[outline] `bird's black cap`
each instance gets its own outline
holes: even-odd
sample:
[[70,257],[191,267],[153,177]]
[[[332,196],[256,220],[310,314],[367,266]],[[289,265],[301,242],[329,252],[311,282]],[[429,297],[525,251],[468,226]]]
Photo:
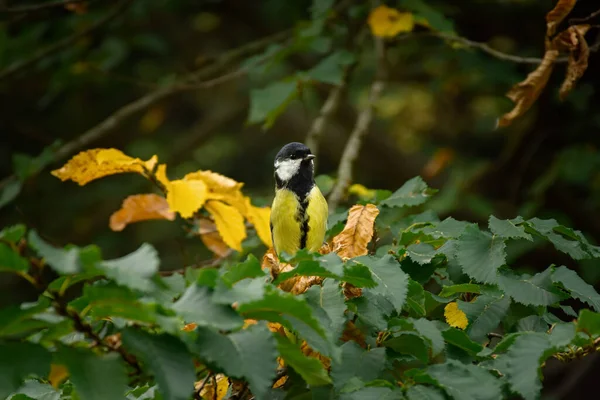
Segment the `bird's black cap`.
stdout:
[[280,151],[276,154],[275,160],[292,159],[300,159],[304,158],[308,155],[311,154],[311,150],[305,145],[301,143],[297,142],[292,142],[282,147]]

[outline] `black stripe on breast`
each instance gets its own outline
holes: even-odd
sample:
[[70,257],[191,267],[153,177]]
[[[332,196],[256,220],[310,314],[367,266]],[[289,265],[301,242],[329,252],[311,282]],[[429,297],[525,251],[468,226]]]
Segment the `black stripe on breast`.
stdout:
[[308,195],[306,194],[303,199],[299,199],[300,201],[300,208],[298,213],[300,218],[299,221],[301,224],[301,231],[300,244],[299,248],[302,249],[306,247],[307,242],[307,238],[309,230],[309,221],[310,217],[307,213],[308,201]]

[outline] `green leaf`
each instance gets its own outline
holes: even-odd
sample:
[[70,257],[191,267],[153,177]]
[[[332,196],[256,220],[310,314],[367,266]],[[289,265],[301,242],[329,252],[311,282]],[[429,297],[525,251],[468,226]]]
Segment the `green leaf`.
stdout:
[[489,219],[488,224],[490,231],[495,235],[507,239],[525,239],[531,241],[533,240],[532,236],[528,233],[525,232],[525,226],[516,225],[525,221],[520,217],[510,220],[501,220],[492,215],[491,215]]
[[380,203],[383,205],[393,207],[417,206],[426,202],[431,196],[437,192],[437,190],[428,187],[421,177],[417,176],[408,181],[385,200]]
[[428,226],[420,230],[427,235],[433,237],[434,239],[447,238],[458,238],[463,233],[467,226],[471,226],[475,224],[462,221],[458,221],[451,217],[449,217],[438,223],[433,226]]
[[337,390],[341,389],[351,378],[356,377],[364,382],[368,382],[379,378],[385,366],[386,360],[385,348],[380,347],[367,350],[362,348],[356,343],[352,341],[348,341],[341,346],[342,354],[341,359],[339,363],[332,363],[331,370],[331,376],[333,379],[333,383]]
[[331,379],[323,365],[318,359],[304,355],[298,345],[290,342],[288,339],[277,335],[277,347],[285,363],[293,368],[304,380],[308,385],[315,386],[323,386],[331,383]]
[[0,192],[0,209],[8,204],[14,200],[20,193],[22,189],[22,183],[16,180],[12,180],[5,186],[4,186]]
[[458,293],[474,293],[479,294],[481,289],[480,285],[474,284],[459,284],[455,285],[444,286],[438,296],[445,297],[451,297]]
[[409,320],[414,327],[417,333],[428,340],[431,346],[432,352],[432,356],[435,357],[444,350],[445,346],[444,339],[440,331],[433,322],[427,319],[422,318],[420,319],[411,319]]
[[575,339],[576,333],[576,325],[573,323],[560,323],[555,325],[550,333],[549,339],[553,347],[557,348],[561,348],[568,345]]
[[422,243],[412,244],[407,247],[407,255],[414,261],[421,265],[423,265],[431,262],[431,261],[436,254],[435,248],[430,244],[420,242]]
[[409,400],[445,400],[445,397],[439,390],[432,387],[421,385],[413,385],[407,390],[406,395]]
[[403,400],[404,398],[401,391],[398,389],[394,390],[389,387],[365,387],[349,393],[342,393],[339,398],[339,400],[366,400],[364,399],[373,400]]
[[56,248],[48,244],[40,238],[36,231],[33,230],[29,232],[28,240],[30,244],[45,260],[53,270],[60,274],[74,274],[80,272],[79,253],[79,249],[74,247],[66,250]]
[[588,304],[598,312],[600,312],[600,296],[593,287],[580,278],[575,271],[571,270],[564,266],[555,269],[552,275],[552,281],[556,283],[560,283],[563,287],[571,293],[571,296],[579,300]]
[[498,356],[495,361],[502,373],[506,374],[509,383],[513,391],[519,394],[527,400],[533,400],[538,398],[542,387],[541,380],[541,365],[551,353],[552,346],[545,333],[525,333],[516,337],[507,352]]
[[470,337],[474,340],[479,342],[486,338],[487,334],[495,329],[506,314],[510,305],[510,300],[508,296],[497,297],[486,295],[480,295],[472,302],[466,302],[457,300],[458,307],[466,314],[469,324],[467,329]]
[[3,228],[0,232],[0,239],[13,243],[16,243],[22,239],[26,233],[26,229],[25,225],[21,224],[10,226]]
[[401,332],[392,338],[385,341],[383,345],[401,354],[411,355],[424,363],[429,363],[430,353],[429,351],[430,345],[429,341],[417,333],[408,331],[406,332]]
[[439,383],[440,386],[454,399],[468,400],[472,399],[481,400],[496,400],[502,398],[501,382],[484,369],[475,365],[466,364],[453,360],[447,360],[446,363],[433,365],[427,368],[426,372]]
[[134,252],[121,258],[101,262],[97,266],[108,278],[112,279],[119,284],[136,290],[149,291],[153,286],[152,281],[149,279],[158,272],[160,262],[158,256],[157,251],[149,244],[145,243]]
[[264,296],[266,287],[266,283],[262,277],[257,279],[244,279],[237,282],[234,286],[230,288],[224,283],[217,284],[212,299],[213,302],[219,304],[230,305],[237,302],[245,302],[262,299]]
[[268,128],[272,126],[278,116],[284,111],[287,106],[297,95],[297,83],[294,81],[279,81],[271,84],[262,89],[253,89],[250,93],[250,107],[248,123],[253,124],[265,121],[263,127]]
[[[84,287],[84,295],[70,303],[74,308],[81,311],[84,307],[89,307],[91,315],[99,319],[110,317],[110,318],[119,317],[130,320],[148,323],[156,323],[156,311],[153,305],[140,302],[132,291],[126,287],[118,286],[113,282],[98,282],[93,285],[88,285]],[[79,308],[78,304],[83,304]]]
[[600,314],[591,311],[586,309],[582,309],[580,313],[577,323],[577,332],[584,332],[591,337],[595,337],[600,335]]
[[252,393],[258,398],[264,398],[272,384],[276,375],[277,363],[276,359],[277,355],[276,342],[273,336],[265,324],[261,322],[238,332],[225,335],[211,329],[200,327],[196,329],[197,336],[195,342],[194,351],[205,361],[221,369],[228,377],[237,378],[245,378],[248,382]]
[[330,253],[325,256],[320,258],[319,261],[313,260],[306,260],[300,261],[294,269],[279,274],[277,278],[273,283],[278,285],[288,279],[300,276],[317,276],[325,278],[331,278],[340,281],[348,282],[357,287],[372,287],[376,286],[369,269],[363,265],[359,264],[354,264],[344,265],[343,261],[334,253]]
[[437,267],[436,263],[432,262],[428,264],[421,265],[408,257],[401,260],[400,263],[401,269],[410,276],[410,278],[417,282],[421,284],[425,284],[430,280],[432,275]]
[[193,284],[187,289],[179,300],[173,304],[173,310],[183,317],[188,323],[193,322],[201,326],[207,326],[225,330],[230,330],[238,328],[243,325],[243,318],[234,310],[228,305],[217,304],[213,301],[212,296],[211,289],[205,286],[201,286],[197,284]]
[[362,264],[368,267],[378,285],[371,289],[364,289],[382,296],[390,301],[394,306],[398,312],[401,312],[405,301],[408,289],[408,282],[409,278],[407,274],[402,271],[399,264],[392,255],[386,255],[379,259],[368,256],[357,257],[350,261]]
[[[28,380],[18,389],[18,393],[26,395],[28,399],[43,400],[59,400],[62,394],[49,384],[42,383],[34,380]],[[17,396],[15,396],[10,398],[13,400],[17,400]]]
[[195,369],[191,355],[184,344],[177,338],[168,334],[153,335],[137,329],[127,328],[122,335],[123,345],[147,366],[154,377],[163,396],[164,400],[188,400],[194,389]]
[[473,355],[477,354],[483,350],[483,346],[480,344],[470,339],[464,331],[456,328],[451,328],[442,332],[442,336],[446,342],[455,346]]
[[355,58],[353,54],[345,50],[341,50],[333,53],[322,60],[315,66],[306,72],[306,74],[310,79],[334,85],[341,85],[344,73],[344,68],[354,62]]
[[515,301],[527,305],[538,305],[547,306],[555,303],[561,300],[560,292],[553,286],[551,276],[552,272],[550,268],[529,278],[525,278],[513,274],[507,271],[503,271],[498,278],[498,286]]
[[82,399],[91,400],[124,399],[127,388],[127,378],[125,369],[118,354],[114,353],[101,356],[95,354],[89,350],[77,349],[62,347],[58,355],[60,363],[66,366],[69,373],[70,379],[74,386],[76,391]]
[[530,315],[519,320],[516,327],[517,331],[524,332],[546,332],[548,329],[548,323],[546,323],[542,317],[535,315]]
[[46,377],[50,370],[51,355],[46,349],[39,345],[25,342],[10,342],[4,343],[0,342],[0,399],[4,399],[10,394],[16,391],[21,385],[24,379],[30,375],[35,375],[41,378]]
[[320,323],[331,335],[333,341],[337,341],[343,332],[346,322],[345,312],[346,308],[343,292],[338,282],[328,279],[326,279],[321,286],[317,285],[311,287],[305,294],[306,299],[313,309],[313,314],[319,319]]
[[46,322],[34,319],[33,317],[49,308],[51,302],[45,297],[41,297],[36,303],[26,303],[0,308],[0,337],[22,336],[40,329],[46,326]]
[[26,258],[22,257],[14,250],[8,245],[0,242],[0,271],[21,272],[27,272],[29,268],[29,262]]
[[556,220],[552,219],[545,220],[534,218],[527,221],[527,224],[537,233],[552,243],[556,249],[567,254],[576,260],[586,259],[594,257],[594,253],[591,254],[586,247],[591,247],[582,235],[578,234],[559,224]]
[[408,309],[411,316],[415,316],[422,317],[426,315],[425,300],[425,293],[422,285],[411,279],[409,281],[407,297],[406,298],[404,307]]
[[242,303],[238,307],[237,311],[242,314],[247,318],[259,319],[263,319],[274,322],[286,323],[286,316],[289,324],[289,317],[298,320],[305,324],[309,327],[321,337],[326,339],[326,334],[323,328],[313,314],[312,309],[303,296],[296,296],[290,293],[285,293],[278,289],[268,287],[263,299]]
[[387,327],[387,316],[394,312],[394,306],[383,296],[372,292],[364,291],[362,296],[352,299],[351,304],[355,305],[357,309],[352,309],[360,321],[366,325],[374,328],[378,331],[384,331]]
[[457,245],[457,259],[465,274],[478,281],[485,283],[497,283],[497,271],[499,267],[505,264],[505,243],[503,239],[481,231],[475,226],[468,226],[458,240]]
[[231,285],[241,280],[248,278],[255,278],[264,276],[265,272],[262,270],[261,265],[259,261],[254,255],[250,254],[244,262],[237,264],[226,269],[222,276],[222,279]]

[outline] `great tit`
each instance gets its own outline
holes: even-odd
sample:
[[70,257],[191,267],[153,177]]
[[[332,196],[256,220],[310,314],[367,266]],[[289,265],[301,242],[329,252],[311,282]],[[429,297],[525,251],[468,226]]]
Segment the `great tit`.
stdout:
[[311,252],[316,252],[322,246],[327,228],[328,205],[325,199],[314,180],[314,156],[308,147],[301,143],[293,142],[286,145],[277,153],[274,163],[276,188],[271,210],[270,225],[274,249],[277,254],[284,252],[290,255],[295,255],[298,250],[305,248]]

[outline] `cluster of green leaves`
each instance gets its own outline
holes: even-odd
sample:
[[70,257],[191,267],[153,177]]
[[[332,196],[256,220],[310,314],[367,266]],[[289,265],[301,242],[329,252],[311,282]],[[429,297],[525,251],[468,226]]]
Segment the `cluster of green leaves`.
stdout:
[[[334,253],[322,255],[300,252],[292,260],[296,269],[280,274],[275,280],[254,256],[215,268],[187,269],[183,275],[160,276],[158,253],[147,243],[133,253],[115,260],[104,260],[97,246],[56,248],[20,224],[0,231],[0,269],[24,277],[40,290],[38,301],[0,308],[0,399],[184,399],[191,398],[195,382],[210,374],[223,373],[229,378],[243,380],[257,399],[297,398],[364,399],[442,399],[446,395],[452,398],[499,399],[516,393],[526,399],[538,398],[541,388],[541,365],[551,356],[567,361],[571,354],[595,351],[595,341],[600,335],[600,295],[569,268],[552,266],[536,275],[521,274],[507,265],[507,250],[523,240],[538,245],[546,242],[575,259],[598,258],[600,250],[580,233],[550,220],[516,218],[508,221],[489,217],[489,232],[473,224],[449,218],[441,221],[431,212],[409,213],[435,193],[418,176],[393,193],[376,191],[380,214],[376,222],[379,239],[370,254],[343,261]],[[300,276],[319,276],[325,279],[299,296],[284,292],[276,286],[282,281]],[[465,330],[446,324],[444,307],[454,301],[469,321]],[[272,388],[278,374],[278,356],[285,362],[287,379],[283,386]],[[305,351],[304,343],[331,361],[328,367]],[[586,306],[578,313],[561,303],[568,299],[577,299]],[[344,284],[363,289],[359,296],[345,295]],[[64,382],[52,375],[51,370],[66,370]],[[493,344],[488,333],[501,333],[502,339]],[[185,323],[196,323],[194,330],[183,329]],[[280,324],[282,330],[269,329],[269,324]],[[344,215],[331,217],[343,222]],[[332,234],[340,224],[332,224]]]

